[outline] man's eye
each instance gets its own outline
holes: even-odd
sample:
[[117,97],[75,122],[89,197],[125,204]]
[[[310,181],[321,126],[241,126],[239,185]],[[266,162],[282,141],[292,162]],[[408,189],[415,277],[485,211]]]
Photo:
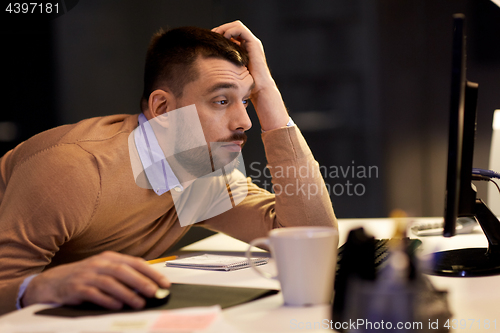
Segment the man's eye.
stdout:
[[245,106],[247,106],[249,102],[249,99],[246,99],[242,101]]
[[218,104],[221,105],[226,105],[228,104],[228,100],[221,100],[214,102]]

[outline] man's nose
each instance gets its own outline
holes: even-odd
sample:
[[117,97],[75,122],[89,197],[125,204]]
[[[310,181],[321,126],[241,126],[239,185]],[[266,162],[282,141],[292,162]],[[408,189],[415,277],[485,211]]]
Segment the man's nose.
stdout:
[[241,130],[246,131],[250,129],[252,125],[252,123],[250,119],[246,108],[244,104],[242,103],[240,104],[235,106],[233,112],[231,112],[232,117],[231,122],[231,130]]

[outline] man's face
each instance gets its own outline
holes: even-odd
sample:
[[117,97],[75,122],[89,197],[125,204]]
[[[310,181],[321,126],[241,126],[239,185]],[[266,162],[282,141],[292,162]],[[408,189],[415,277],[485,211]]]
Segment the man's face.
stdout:
[[176,106],[180,107],[195,104],[207,143],[228,142],[217,145],[229,152],[239,152],[246,140],[245,131],[249,129],[252,125],[246,109],[254,81],[247,68],[243,66],[238,66],[226,60],[214,58],[207,58],[199,57],[194,64],[197,68],[199,75],[198,79],[185,85],[182,97],[177,100]]

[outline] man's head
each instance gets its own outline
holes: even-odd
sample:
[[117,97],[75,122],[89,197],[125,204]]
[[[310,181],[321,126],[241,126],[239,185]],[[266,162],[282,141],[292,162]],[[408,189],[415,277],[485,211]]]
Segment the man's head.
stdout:
[[241,47],[219,34],[206,29],[194,27],[183,27],[170,30],[166,32],[161,30],[153,36],[147,53],[144,77],[144,89],[141,104],[143,112],[148,106],[148,100],[151,93],[157,89],[167,89],[176,97],[182,97],[185,85],[197,79],[200,74],[194,63],[198,57],[223,59],[239,66],[248,66],[248,55]]
[[[170,112],[191,105],[195,105],[198,118],[202,128],[204,138],[211,156],[212,166],[217,169],[233,160],[239,153],[246,140],[245,132],[252,125],[246,109],[254,85],[254,81],[248,70],[248,55],[240,46],[217,33],[203,29],[190,27],[175,29],[155,36],[149,49],[146,64],[145,85],[142,108],[147,119],[163,123],[163,127],[171,133],[175,133],[175,140],[159,141],[160,145],[174,145],[177,152],[183,151],[182,147],[191,140],[193,128],[182,126],[169,116]],[[187,151],[175,155],[183,166],[202,164],[198,159],[206,157]]]

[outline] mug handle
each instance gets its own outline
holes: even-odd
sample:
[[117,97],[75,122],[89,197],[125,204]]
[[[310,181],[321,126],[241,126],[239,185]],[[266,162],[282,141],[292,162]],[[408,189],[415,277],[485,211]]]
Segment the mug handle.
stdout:
[[259,238],[252,240],[249,244],[249,246],[246,252],[246,257],[248,260],[251,267],[260,275],[268,279],[277,279],[277,275],[273,275],[267,272],[261,270],[255,265],[251,259],[251,248],[254,246],[261,245],[265,245],[269,248],[270,245],[269,238]]

